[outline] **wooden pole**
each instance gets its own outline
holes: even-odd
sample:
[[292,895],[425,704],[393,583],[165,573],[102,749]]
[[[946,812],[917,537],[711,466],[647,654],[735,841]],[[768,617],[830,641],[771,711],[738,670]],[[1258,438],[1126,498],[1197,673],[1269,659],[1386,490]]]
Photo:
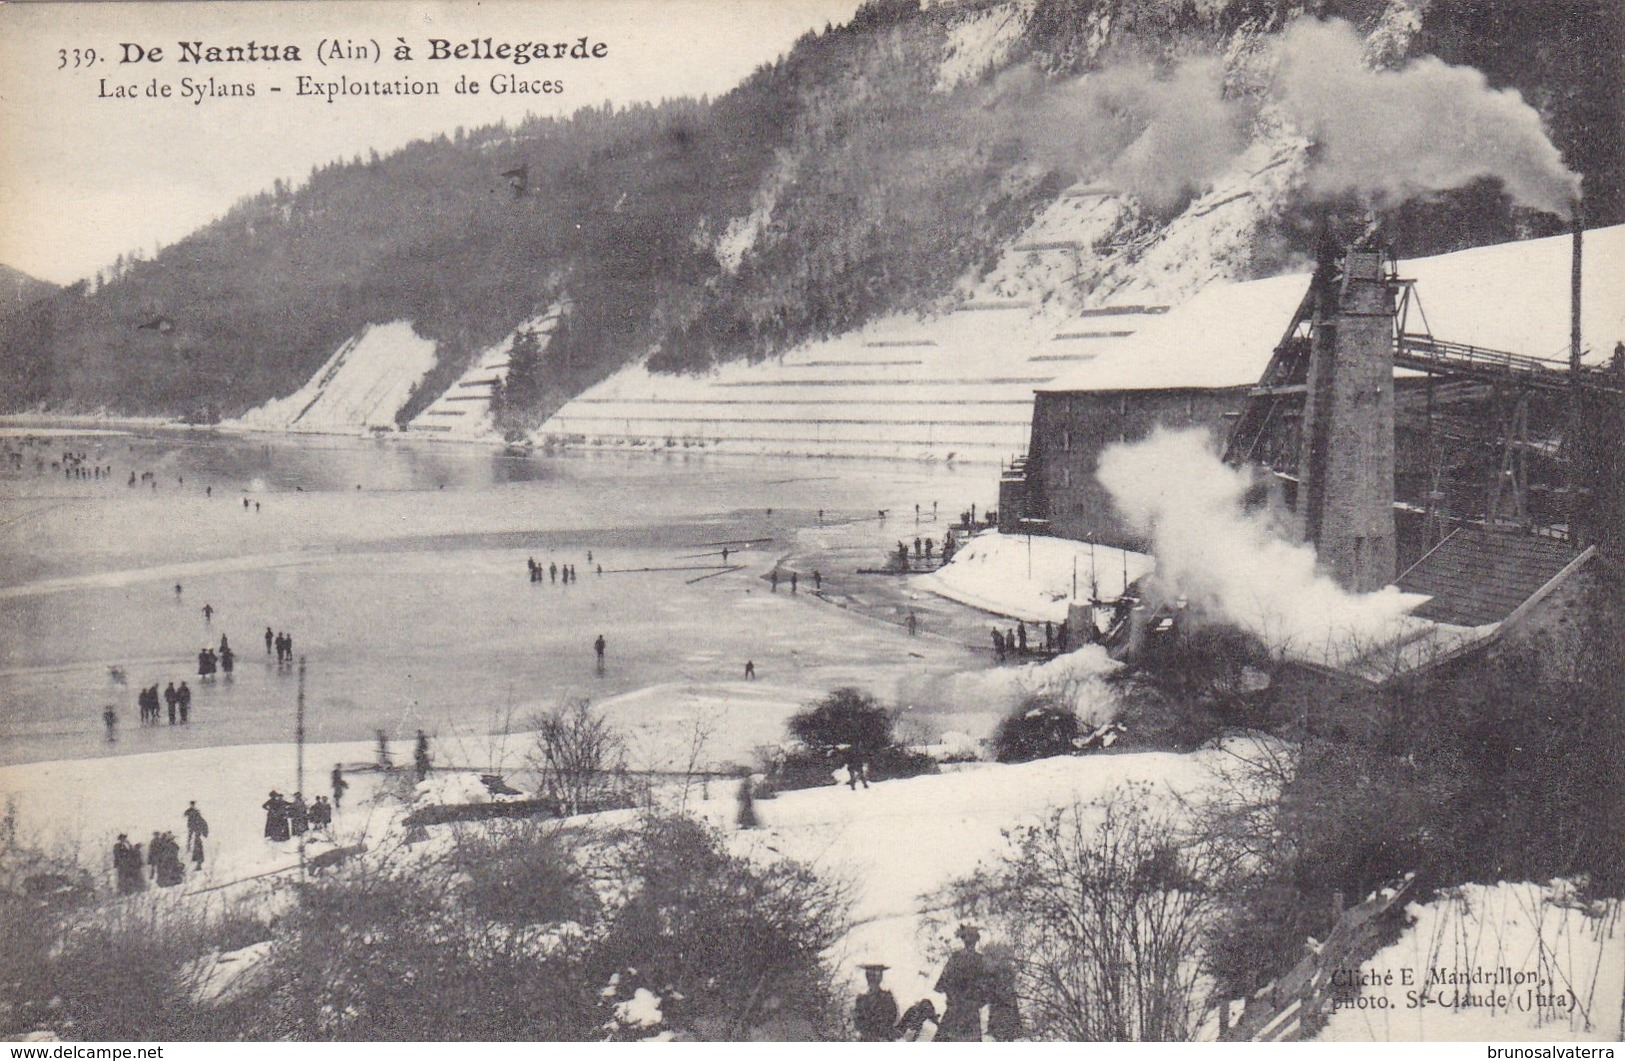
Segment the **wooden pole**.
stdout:
[[[305,702],[306,697],[305,688],[306,664],[305,657],[301,656],[299,661],[296,710],[296,796],[301,799],[304,785]],[[303,830],[298,837],[298,849],[300,878],[303,882],[307,877],[306,857],[306,834]]]
[[1571,326],[1569,360],[1569,410],[1567,435],[1568,465],[1568,534],[1571,546],[1577,549],[1583,546],[1580,524],[1580,495],[1583,478],[1581,434],[1583,430],[1581,379],[1582,331],[1581,316],[1583,249],[1583,202],[1578,196],[1573,203],[1573,231],[1571,273]]

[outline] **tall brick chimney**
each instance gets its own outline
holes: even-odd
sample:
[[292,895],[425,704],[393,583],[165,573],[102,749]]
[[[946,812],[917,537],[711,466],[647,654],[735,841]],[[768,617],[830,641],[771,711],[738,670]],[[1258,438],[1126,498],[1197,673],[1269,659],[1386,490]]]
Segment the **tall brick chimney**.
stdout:
[[1324,275],[1316,300],[1302,436],[1297,513],[1304,540],[1315,544],[1321,563],[1343,587],[1356,592],[1372,592],[1392,582],[1396,574],[1396,535],[1393,509],[1395,463],[1392,341],[1395,300],[1380,251],[1356,249],[1346,252],[1341,276]]

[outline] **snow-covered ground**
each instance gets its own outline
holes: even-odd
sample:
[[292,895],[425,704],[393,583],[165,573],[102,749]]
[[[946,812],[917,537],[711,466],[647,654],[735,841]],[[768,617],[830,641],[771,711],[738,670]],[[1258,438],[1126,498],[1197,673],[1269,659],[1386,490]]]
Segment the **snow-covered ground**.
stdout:
[[388,324],[371,325],[341,346],[306,384],[289,396],[271,401],[246,413],[231,426],[254,430],[280,430],[321,433],[353,433],[374,427],[395,428],[395,415],[405,404],[413,389],[435,363],[435,343],[418,335],[409,321],[396,321]]
[[1625,993],[1625,913],[1619,900],[1581,901],[1571,883],[1559,881],[1543,884],[1528,882],[1465,886],[1406,910],[1413,923],[1399,939],[1364,963],[1360,1002],[1335,1011],[1319,1038],[1323,1041],[1419,1040],[1440,1041],[1487,1040],[1494,1041],[1619,1040]]
[[985,531],[959,550],[949,564],[917,582],[924,589],[995,614],[1035,623],[1066,621],[1071,602],[1088,603],[1093,591],[1103,598],[1112,599],[1154,568],[1153,558],[1140,553],[1043,535],[1008,535]]

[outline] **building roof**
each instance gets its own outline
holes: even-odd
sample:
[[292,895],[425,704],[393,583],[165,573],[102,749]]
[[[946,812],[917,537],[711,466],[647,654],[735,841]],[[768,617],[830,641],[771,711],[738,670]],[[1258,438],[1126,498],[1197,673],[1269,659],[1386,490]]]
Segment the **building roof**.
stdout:
[[[1211,286],[1171,312],[1101,350],[1098,356],[1036,389],[1042,392],[1080,392],[1190,388],[1214,389],[1252,385],[1258,380],[1308,287],[1309,272],[1247,282]],[[1571,237],[1566,235],[1483,247],[1428,258],[1399,261],[1399,276],[1415,280],[1421,315],[1412,312],[1407,328],[1414,333],[1427,327],[1436,338],[1539,357],[1565,357],[1569,339]],[[1585,232],[1582,330],[1592,363],[1602,362],[1625,335],[1625,258],[1625,225]]]

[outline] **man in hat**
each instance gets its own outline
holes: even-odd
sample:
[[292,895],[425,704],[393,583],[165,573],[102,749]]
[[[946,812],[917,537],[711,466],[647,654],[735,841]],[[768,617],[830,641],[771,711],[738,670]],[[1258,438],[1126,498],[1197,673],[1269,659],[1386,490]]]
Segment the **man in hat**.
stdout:
[[879,963],[862,964],[867,983],[867,990],[858,996],[855,1004],[854,1019],[859,1041],[871,1042],[894,1041],[896,1037],[895,1026],[898,1019],[898,1008],[893,994],[880,986],[887,966]]
[[975,951],[980,938],[980,930],[969,924],[962,924],[955,934],[963,943],[962,949],[951,954],[934,989],[945,996],[946,1002],[934,1041],[982,1041],[982,1009],[990,1000],[988,969],[983,957]]

